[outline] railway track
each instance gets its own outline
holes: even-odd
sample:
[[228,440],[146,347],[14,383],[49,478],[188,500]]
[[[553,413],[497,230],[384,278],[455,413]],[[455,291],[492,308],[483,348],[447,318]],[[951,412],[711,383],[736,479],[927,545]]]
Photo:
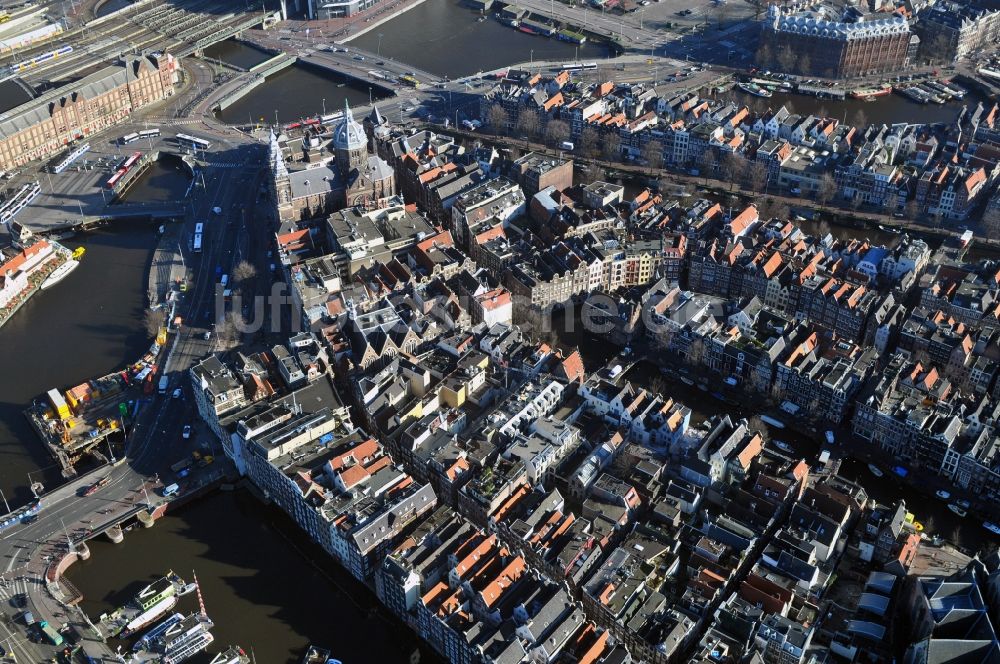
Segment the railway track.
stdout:
[[[20,65],[23,69],[14,72],[31,85],[58,84],[80,77],[126,53],[158,51],[186,54],[213,42],[227,38],[230,33],[254,19],[252,15],[233,13],[223,0],[195,0],[182,5],[154,4],[123,13],[92,28],[85,26],[46,44],[32,47],[0,58],[0,72]],[[72,47],[72,51],[39,63],[26,65],[33,59],[66,46]]]

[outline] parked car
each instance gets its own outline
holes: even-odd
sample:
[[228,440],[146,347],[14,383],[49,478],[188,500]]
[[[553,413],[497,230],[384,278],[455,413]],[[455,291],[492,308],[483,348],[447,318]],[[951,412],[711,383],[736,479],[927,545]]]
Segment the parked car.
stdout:
[[191,425],[184,425],[182,432],[182,436],[184,439],[188,439],[191,437],[192,429]]

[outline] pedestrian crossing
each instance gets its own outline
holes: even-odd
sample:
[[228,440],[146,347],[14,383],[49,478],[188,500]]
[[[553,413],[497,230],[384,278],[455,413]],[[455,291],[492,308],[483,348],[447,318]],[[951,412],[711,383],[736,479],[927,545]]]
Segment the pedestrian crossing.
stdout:
[[38,581],[34,579],[29,580],[28,577],[20,576],[13,579],[4,579],[0,580],[0,599],[5,601],[22,594],[26,594],[29,588],[29,584],[33,585]]
[[247,164],[245,159],[234,159],[230,160],[210,161],[205,163],[206,165],[213,168],[244,168]]

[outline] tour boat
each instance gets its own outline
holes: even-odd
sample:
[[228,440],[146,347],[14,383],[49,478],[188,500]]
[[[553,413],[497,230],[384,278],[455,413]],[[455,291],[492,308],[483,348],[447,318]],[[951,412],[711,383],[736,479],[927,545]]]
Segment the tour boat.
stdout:
[[876,477],[880,478],[884,476],[884,472],[879,468],[873,464],[868,464],[868,468],[871,473]]
[[50,288],[60,282],[74,270],[79,266],[79,262],[73,259],[69,259],[53,271],[45,281],[43,281],[40,287],[43,290]]

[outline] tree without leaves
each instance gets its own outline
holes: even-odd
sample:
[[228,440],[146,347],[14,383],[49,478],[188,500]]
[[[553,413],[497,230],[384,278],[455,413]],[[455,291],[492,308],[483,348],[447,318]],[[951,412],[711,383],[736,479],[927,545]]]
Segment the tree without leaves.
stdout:
[[762,44],[757,51],[756,58],[758,66],[764,68],[770,68],[773,55],[771,48],[766,44]]
[[257,275],[256,267],[251,263],[245,260],[241,260],[235,267],[233,273],[234,279],[242,285],[244,285],[251,280]]
[[488,109],[487,120],[489,125],[496,134],[502,135],[507,133],[507,127],[509,120],[509,116],[506,110],[501,106],[497,104]]
[[550,120],[545,127],[545,133],[546,139],[552,146],[559,146],[562,142],[567,141],[570,135],[570,128],[568,124],[561,120]]
[[663,164],[663,144],[659,141],[654,140],[647,143],[643,150],[643,157],[647,164],[651,170],[656,170],[661,168]]
[[533,139],[537,138],[541,125],[539,116],[535,111],[529,110],[524,110],[519,115],[516,124],[516,130],[520,138],[524,139],[526,143]]
[[722,165],[724,179],[728,181],[730,191],[732,191],[735,185],[740,185],[747,170],[747,161],[739,154],[733,152],[725,155]]
[[770,442],[770,434],[767,426],[760,416],[754,416],[748,419],[748,429],[753,432],[759,433],[765,443]]
[[811,59],[808,54],[804,54],[798,61],[797,65],[801,74],[812,75],[812,66]]
[[621,147],[621,142],[618,136],[614,134],[609,134],[604,137],[602,148],[602,153],[605,159],[612,162],[620,161],[622,156]]
[[711,148],[704,151],[698,158],[698,165],[706,185],[709,179],[714,175],[715,161],[715,156],[714,152]]
[[586,156],[593,158],[599,154],[601,147],[601,137],[599,132],[593,127],[588,125],[582,130],[580,138],[580,152]]
[[838,190],[838,186],[833,176],[827,173],[822,176],[819,187],[817,191],[817,200],[823,208],[834,198]]
[[779,54],[777,58],[777,61],[783,72],[791,72],[795,69],[797,58],[790,48],[786,46]]
[[756,193],[761,193],[763,190],[767,181],[768,171],[766,165],[760,162],[753,162],[749,168],[749,180],[752,190]]

